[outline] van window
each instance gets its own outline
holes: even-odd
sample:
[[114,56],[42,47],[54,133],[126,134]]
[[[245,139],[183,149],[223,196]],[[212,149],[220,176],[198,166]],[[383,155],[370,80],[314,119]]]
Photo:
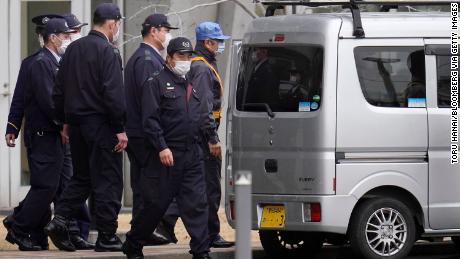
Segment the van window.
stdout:
[[426,107],[425,56],[423,47],[356,47],[354,53],[361,88],[365,98],[370,104],[382,107]]
[[451,108],[451,90],[450,79],[451,79],[450,75],[451,69],[450,65],[451,61],[451,56],[437,56],[437,89],[438,103],[438,107],[443,108]]
[[243,48],[242,61],[239,70],[237,90],[236,97],[237,109],[241,111],[262,111],[266,109],[267,105],[273,112],[306,112],[315,111],[320,108],[321,100],[323,61],[323,52],[322,48],[315,46],[259,47],[254,46]]

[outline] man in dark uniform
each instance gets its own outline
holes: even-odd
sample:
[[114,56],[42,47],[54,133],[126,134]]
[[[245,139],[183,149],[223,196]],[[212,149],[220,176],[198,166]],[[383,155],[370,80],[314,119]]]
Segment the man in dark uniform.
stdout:
[[[11,147],[15,147],[14,140],[18,136],[24,113],[24,90],[27,76],[26,72],[30,63],[33,59],[40,51],[38,51],[27,58],[22,62],[10,110],[9,119],[6,136],[7,144]],[[71,231],[71,239],[77,249],[93,249],[94,245],[86,241],[89,235],[90,217],[87,206],[84,204],[79,212],[71,223],[69,227]],[[73,38],[77,34],[86,23],[82,23],[72,14],[67,14],[63,16],[56,14],[35,16],[32,20],[37,26],[36,31],[39,36],[41,45],[44,44],[43,39],[43,32],[45,24],[52,18],[65,18],[69,28],[73,30],[69,37]],[[70,148],[67,143],[64,150],[65,153],[64,160],[59,180],[59,185],[53,202],[56,204],[59,200],[60,195],[65,188],[72,175],[72,164]],[[31,232],[31,238],[33,242],[40,245],[43,250],[49,249],[47,239],[43,231],[43,226],[38,229]],[[19,213],[23,205],[22,201],[14,210],[13,214],[6,217],[3,221],[5,228],[10,229],[14,219],[14,215]],[[49,208],[49,216],[44,218],[45,224],[51,219],[51,208]]]
[[51,97],[60,57],[65,52],[66,42],[70,41],[70,31],[64,19],[54,18],[47,22],[43,32],[44,46],[34,58],[28,68],[24,93],[25,133],[25,142],[30,170],[30,177],[31,187],[20,208],[16,210],[12,221],[8,227],[7,241],[18,245],[20,250],[39,250],[48,248],[47,238],[43,232],[41,237],[33,236],[33,241],[30,236],[32,232],[39,233],[51,216],[50,204],[54,199],[57,190],[64,161],[65,146],[61,137],[60,128],[53,120],[52,115],[53,106]]
[[[224,52],[224,40],[231,38],[224,35],[218,23],[204,22],[197,26],[196,31],[197,44],[195,50],[196,54],[193,60],[190,72],[188,76],[192,84],[206,94],[206,98],[208,106],[208,114],[213,116],[207,120],[213,121],[217,130],[220,122],[221,103],[223,92],[223,84],[222,79],[217,69],[216,60],[216,54]],[[234,246],[234,242],[225,241],[219,234],[220,230],[220,222],[218,216],[221,198],[221,165],[220,144],[218,139],[209,141],[206,136],[202,136],[202,148],[204,152],[204,161],[206,176],[206,185],[207,197],[209,208],[209,223],[208,221],[210,243],[211,247],[221,248]],[[174,227],[177,221],[179,214],[180,206],[179,209],[175,203],[168,210],[161,225],[157,231],[167,237],[174,239]]]
[[187,38],[179,37],[172,40],[166,49],[168,54],[164,69],[156,73],[143,84],[142,91],[142,122],[147,154],[140,176],[140,191],[143,196],[143,205],[133,220],[131,229],[127,234],[127,240],[123,246],[123,252],[130,258],[138,259],[143,258],[142,249],[152,232],[159,223],[174,197],[179,205],[181,217],[191,238],[190,245],[194,259],[202,259],[209,258],[209,244],[207,223],[208,217],[208,210],[206,198],[206,188],[204,176],[202,151],[199,145],[201,132],[205,131],[208,139],[217,139],[215,128],[208,128],[203,115],[207,109],[202,101],[201,92],[194,88],[185,77],[190,68],[193,49],[191,42]]
[[[155,72],[162,70],[165,63],[161,55],[160,51],[164,51],[165,46],[169,43],[169,31],[176,28],[171,26],[167,20],[166,16],[162,14],[152,14],[146,18],[143,24],[141,33],[144,40],[139,47],[128,61],[124,70],[125,74],[126,99],[127,107],[127,122],[126,129],[129,140],[127,151],[130,161],[131,186],[133,191],[133,219],[142,205],[142,197],[139,186],[139,177],[143,162],[147,155],[144,136],[142,128],[141,109],[142,91],[142,87],[145,81]],[[158,245],[170,243],[165,238],[154,233],[147,244],[150,245]]]
[[118,214],[121,207],[121,202],[123,187],[122,162],[122,151],[126,148],[128,140],[124,130],[126,109],[122,73],[122,63],[119,51],[112,43],[117,40],[122,17],[119,9],[115,4],[103,3],[95,9],[93,21],[94,26],[89,35],[72,43],[67,50],[58,73],[53,95],[57,120],[70,128],[70,144],[73,158],[74,174],[55,209],[55,216],[45,229],[53,242],[58,248],[69,251],[74,251],[76,247],[69,241],[69,231],[67,227],[69,219],[75,216],[81,206],[91,193],[94,197],[94,212],[98,234],[95,251],[119,251],[122,243],[116,235]]

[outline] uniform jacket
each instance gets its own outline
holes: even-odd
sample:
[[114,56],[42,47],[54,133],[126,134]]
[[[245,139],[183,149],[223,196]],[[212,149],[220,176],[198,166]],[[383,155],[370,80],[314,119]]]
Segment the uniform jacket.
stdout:
[[116,46],[112,45],[108,40],[106,36],[98,31],[92,30],[88,35],[70,44],[61,62],[61,68],[57,76],[56,85],[53,93],[53,97],[56,108],[56,117],[61,123],[65,122],[71,124],[80,124],[104,122],[109,123],[115,133],[119,133],[124,132],[125,121],[126,117],[126,106],[125,102],[122,69],[122,63],[119,51]]

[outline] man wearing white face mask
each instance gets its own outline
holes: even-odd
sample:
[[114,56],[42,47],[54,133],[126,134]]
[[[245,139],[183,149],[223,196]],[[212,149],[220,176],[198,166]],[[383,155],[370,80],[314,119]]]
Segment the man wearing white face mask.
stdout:
[[[178,29],[170,25],[166,16],[162,14],[152,14],[146,18],[142,25],[141,33],[144,40],[128,61],[124,70],[125,78],[124,76],[127,108],[127,118],[126,129],[129,140],[127,151],[130,161],[130,169],[131,185],[133,192],[133,217],[137,214],[142,204],[142,194],[139,187],[139,177],[143,162],[148,154],[145,150],[145,139],[142,131],[141,106],[143,84],[152,74],[163,69],[165,62],[162,56],[165,47],[169,42],[170,35],[169,31],[173,29]],[[166,239],[153,232],[150,240],[148,240],[147,245],[160,245],[168,243]]]
[[[7,140],[16,138],[19,134],[20,126],[21,126],[24,112],[24,89],[27,82],[27,72],[34,58],[43,51],[41,50],[26,58],[22,63],[12,102],[10,111],[9,122],[7,129]],[[88,209],[85,203],[81,208],[80,212],[71,223],[70,227],[71,231],[71,238],[77,249],[90,249],[94,246],[86,241],[88,237],[89,233],[90,218]],[[53,201],[55,203],[59,201],[60,194],[65,188],[72,175],[72,163],[69,145],[66,145],[63,165],[60,173],[59,186]],[[39,35],[41,47],[44,46],[43,36],[45,25],[51,18],[63,18],[57,14],[49,14],[47,15],[41,15],[33,18],[31,21],[37,25],[36,32]],[[39,245],[43,251],[48,249],[48,241],[42,226],[38,229],[32,230],[30,234],[33,243]],[[21,202],[14,210],[13,214],[6,217],[3,221],[5,228],[10,229],[14,222],[14,216],[22,210],[24,202]],[[82,28],[80,27],[86,24],[81,24],[73,14],[73,17],[71,26]],[[49,210],[49,217],[43,219],[45,225],[50,220],[51,212],[51,207]],[[14,142],[7,143],[13,148]],[[28,137],[27,133],[24,137]],[[67,23],[70,20],[66,19]],[[74,32],[69,35],[74,35]]]
[[60,132],[60,127],[53,121],[53,105],[51,97],[56,74],[58,70],[60,55],[65,42],[70,39],[69,33],[74,32],[68,28],[64,19],[58,18],[53,18],[46,23],[43,33],[43,37],[45,45],[35,57],[29,67],[24,93],[25,132],[24,137],[27,153],[30,172],[31,187],[26,197],[21,203],[20,209],[16,210],[8,227],[7,241],[18,244],[20,250],[36,250],[47,249],[47,240],[46,236],[40,240],[30,240],[29,236],[34,230],[43,229],[46,223],[46,218],[51,218],[50,205],[54,200],[64,162],[65,147]]
[[181,209],[181,217],[191,238],[190,245],[194,259],[209,259],[209,244],[207,223],[208,217],[208,208],[206,198],[206,186],[203,165],[202,151],[200,147],[201,132],[205,132],[208,139],[215,139],[217,134],[214,128],[207,128],[204,111],[208,109],[200,97],[204,93],[197,89],[187,80],[186,75],[190,70],[193,47],[191,42],[187,38],[179,37],[172,40],[168,46],[166,64],[163,70],[157,72],[145,81],[142,88],[142,117],[143,133],[145,137],[146,156],[140,177],[140,191],[143,195],[142,207],[134,216],[126,241],[123,245],[123,251],[129,259],[143,259],[142,248],[162,218],[170,203],[175,198]]
[[74,167],[74,174],[55,209],[55,215],[52,221],[46,226],[45,230],[55,245],[61,250],[74,251],[76,248],[69,238],[68,222],[79,210],[91,193],[94,198],[94,215],[98,237],[96,242],[95,251],[99,252],[108,251],[119,251],[122,243],[115,233],[118,226],[117,219],[121,206],[123,187],[122,160],[122,151],[126,148],[128,140],[125,131],[126,108],[122,72],[122,63],[119,51],[113,42],[117,40],[120,30],[122,16],[117,5],[110,3],[104,3],[97,6],[93,19],[93,28],[88,35],[74,42],[68,47],[61,63],[53,93],[55,118],[59,123],[69,125],[63,129],[70,128],[70,132],[63,131],[69,137]]
[[[208,124],[213,124],[217,130],[220,122],[221,103],[223,92],[223,82],[217,68],[216,60],[216,56],[224,52],[225,46],[224,41],[229,39],[230,37],[223,34],[219,24],[212,22],[203,22],[197,26],[196,31],[197,44],[195,48],[195,54],[188,78],[195,87],[205,93],[203,100],[208,106],[207,117]],[[208,221],[210,243],[211,247],[218,248],[231,247],[235,243],[224,240],[219,234],[220,230],[220,222],[218,216],[221,198],[221,149],[219,139],[209,139],[205,136],[202,136],[202,147],[204,154],[207,190],[207,198],[209,206],[209,223]],[[173,204],[167,212],[161,225],[157,230],[157,232],[169,238],[174,239],[174,226],[178,218],[180,208]]]

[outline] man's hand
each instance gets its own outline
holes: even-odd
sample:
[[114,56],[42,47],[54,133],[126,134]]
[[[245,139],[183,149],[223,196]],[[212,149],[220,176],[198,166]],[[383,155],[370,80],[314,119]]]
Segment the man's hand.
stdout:
[[160,160],[163,165],[169,167],[173,166],[174,164],[173,154],[169,148],[167,148],[165,149],[159,153]]
[[64,144],[69,144],[69,125],[64,123],[63,128],[60,133],[61,135],[61,139],[63,144],[66,145]]
[[209,143],[208,144],[210,152],[211,155],[215,156],[219,156],[221,153],[221,146],[219,142],[215,144]]
[[128,142],[128,138],[125,132],[121,133],[116,134],[118,140],[118,144],[115,146],[114,151],[119,153],[126,149]]
[[6,134],[5,137],[6,143],[8,147],[15,147],[15,140],[16,138],[14,134]]

